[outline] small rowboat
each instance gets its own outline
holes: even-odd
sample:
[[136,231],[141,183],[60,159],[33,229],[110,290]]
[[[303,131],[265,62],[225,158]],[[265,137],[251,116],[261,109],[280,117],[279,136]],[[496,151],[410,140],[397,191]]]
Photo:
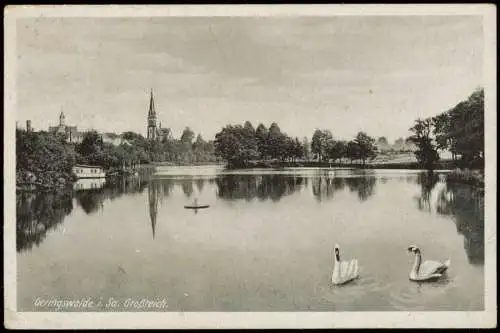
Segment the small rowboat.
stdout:
[[207,208],[210,206],[208,205],[185,205],[184,208],[187,209],[202,209]]

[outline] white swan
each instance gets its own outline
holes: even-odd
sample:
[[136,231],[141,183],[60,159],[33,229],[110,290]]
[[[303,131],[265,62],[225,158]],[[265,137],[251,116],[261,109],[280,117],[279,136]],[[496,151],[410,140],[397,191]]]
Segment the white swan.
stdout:
[[332,283],[335,285],[339,285],[344,284],[355,279],[359,277],[358,268],[358,260],[354,259],[347,261],[340,261],[340,247],[336,244],[334,248],[334,267],[332,275]]
[[422,255],[420,250],[416,245],[412,245],[408,247],[408,251],[415,254],[415,260],[409,276],[410,280],[415,281],[424,281],[433,280],[439,278],[446,272],[450,265],[450,259],[446,260],[444,263],[436,261],[431,260],[427,260],[422,263]]

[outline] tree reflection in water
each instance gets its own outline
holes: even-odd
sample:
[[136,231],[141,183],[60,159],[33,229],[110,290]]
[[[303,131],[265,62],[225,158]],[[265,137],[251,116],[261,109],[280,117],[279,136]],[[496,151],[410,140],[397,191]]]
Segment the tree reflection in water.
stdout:
[[32,249],[33,245],[39,246],[46,236],[48,231],[55,228],[64,221],[65,217],[73,210],[72,198],[73,200],[72,191],[64,191],[59,193],[42,192],[36,193],[20,193],[16,195],[16,250],[20,252]]
[[365,201],[374,194],[374,188],[376,184],[376,177],[371,175],[367,175],[365,176],[355,177],[351,177],[345,178],[345,182],[351,192],[357,192],[358,198],[361,202]]
[[47,232],[63,222],[65,217],[71,213],[73,208],[73,197],[86,214],[91,214],[104,207],[104,202],[106,199],[113,200],[126,194],[142,193],[147,186],[147,182],[141,177],[130,177],[128,178],[119,178],[109,179],[105,182],[102,180],[83,180],[76,183],[73,190],[67,190],[56,192],[49,192],[41,191],[28,193],[24,192],[16,193],[16,247],[18,252],[31,249],[34,245],[38,246],[43,241],[46,236]]
[[195,181],[196,183],[196,185],[199,193],[200,191],[200,194],[203,190],[205,182],[205,179],[200,178]]
[[317,201],[321,201],[325,199],[333,199],[334,193],[340,190],[343,190],[345,186],[344,178],[340,178],[327,175],[322,175],[324,176],[319,176],[312,178],[312,192]]
[[255,198],[261,200],[265,200],[269,199],[273,201],[278,201],[284,196],[292,194],[302,187],[304,181],[303,177],[284,175],[273,174],[269,175],[224,175],[218,176],[215,180],[218,189],[217,193],[218,197],[227,200],[245,199],[249,201]]
[[191,178],[188,178],[180,180],[182,189],[184,194],[189,198],[192,196],[193,192],[194,192],[193,181]]
[[[456,224],[457,232],[464,236],[464,246],[468,259],[471,264],[480,265],[484,265],[484,190],[472,187],[468,185],[452,183],[446,183],[444,187],[440,188],[436,200],[436,212],[441,215],[450,216]],[[423,211],[431,212],[431,194],[439,180],[439,175],[435,173],[420,173],[417,178],[417,184],[420,184],[421,193],[417,200],[418,208]]]
[[439,180],[439,175],[433,172],[424,172],[418,174],[417,179],[417,184],[419,184],[421,188],[421,195],[417,199],[418,209],[424,211],[431,212],[431,197],[432,191],[438,182]]
[[464,236],[464,246],[470,263],[476,265],[484,265],[484,190],[479,188],[475,188],[468,185],[448,183],[440,192],[437,199],[437,213],[443,215],[452,217],[456,224],[457,232]]

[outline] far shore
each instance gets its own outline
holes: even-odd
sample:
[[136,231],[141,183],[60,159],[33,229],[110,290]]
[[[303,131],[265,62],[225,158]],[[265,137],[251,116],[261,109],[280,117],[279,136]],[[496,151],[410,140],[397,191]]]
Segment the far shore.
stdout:
[[[424,170],[419,166],[417,162],[392,162],[378,163],[368,162],[363,165],[362,163],[344,163],[320,161],[285,161],[270,160],[266,161],[249,161],[243,166],[236,168],[232,168],[223,163],[211,162],[213,163],[178,163],[162,162],[143,164],[140,165],[141,168],[169,167],[217,166],[232,170],[245,169],[272,169],[301,168],[339,168],[362,169],[368,169],[372,170],[379,169],[416,170]],[[478,187],[484,187],[484,169],[480,168],[474,168],[470,169],[464,168],[460,168],[457,161],[449,160],[440,160],[435,167],[434,171],[453,171],[447,177],[447,182],[454,183],[460,183]],[[77,180],[67,176],[62,182],[47,182],[31,181],[17,182],[16,187],[16,191],[51,190],[56,190],[65,188],[70,184]]]
[[[213,166],[220,166],[229,169],[241,169],[264,168],[280,169],[289,168],[341,168],[364,169],[406,169],[417,170],[422,169],[417,162],[392,162],[378,163],[368,162],[363,165],[362,163],[346,163],[319,161],[309,160],[311,161],[294,161],[261,160],[257,161],[249,161],[244,165],[240,165],[237,167],[230,167],[223,163],[190,163],[192,164],[162,162],[145,164],[141,164],[142,167],[170,166],[174,167]],[[443,160],[436,164],[435,170],[449,170],[457,168],[456,162],[451,160]]]

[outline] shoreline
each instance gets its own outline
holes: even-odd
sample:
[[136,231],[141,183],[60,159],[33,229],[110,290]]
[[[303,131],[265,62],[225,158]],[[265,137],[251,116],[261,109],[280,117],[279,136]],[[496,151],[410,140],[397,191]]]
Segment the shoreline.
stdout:
[[[233,167],[226,165],[226,169],[240,169],[263,168],[272,168],[276,169],[301,167],[308,168],[312,168],[316,167],[321,168],[342,168],[365,169],[397,169],[420,170],[425,170],[416,162],[371,163],[362,164],[360,163],[334,163],[315,161],[298,161],[294,162],[288,161],[250,161],[244,165],[240,165]],[[450,170],[457,169],[457,162],[450,160],[445,160],[436,164],[435,171],[443,170]]]
[[[364,165],[357,163],[334,163],[314,161],[298,161],[294,162],[286,161],[253,161],[237,168],[232,168],[220,163],[172,164],[174,163],[167,163],[141,164],[139,168],[146,169],[164,166],[169,167],[217,166],[221,166],[229,170],[242,170],[255,168],[266,169],[305,168],[339,168],[366,169],[371,170],[375,169],[414,170],[424,170],[415,162],[393,163],[368,163]],[[63,173],[43,172],[37,174],[23,170],[16,170],[16,192],[47,191],[58,191],[63,190],[78,181],[75,176]],[[446,183],[457,183],[464,184],[476,187],[484,188],[484,169],[476,169],[458,168],[456,161],[448,160],[438,162],[434,171],[453,170],[446,177]],[[106,179],[125,176],[127,174],[106,175]]]

